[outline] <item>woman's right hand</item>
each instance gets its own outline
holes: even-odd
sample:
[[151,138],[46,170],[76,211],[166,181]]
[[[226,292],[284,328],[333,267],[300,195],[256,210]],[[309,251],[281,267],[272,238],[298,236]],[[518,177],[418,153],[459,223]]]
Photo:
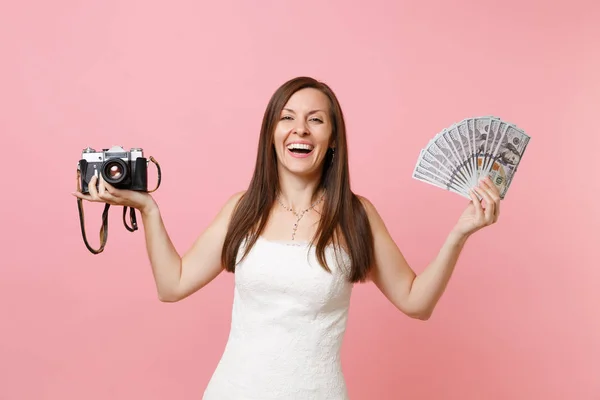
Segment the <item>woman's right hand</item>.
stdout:
[[80,199],[95,202],[101,202],[113,205],[123,206],[137,209],[143,214],[148,212],[157,207],[156,203],[150,194],[146,192],[136,191],[132,190],[118,189],[109,184],[100,175],[91,177],[88,187],[89,194],[84,194],[79,191],[71,192],[74,196]]

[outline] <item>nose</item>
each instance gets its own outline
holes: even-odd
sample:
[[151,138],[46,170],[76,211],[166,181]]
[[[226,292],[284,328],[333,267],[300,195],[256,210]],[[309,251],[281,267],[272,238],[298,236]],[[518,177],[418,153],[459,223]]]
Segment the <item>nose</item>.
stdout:
[[310,132],[307,127],[305,123],[300,119],[298,119],[298,121],[294,127],[294,128],[293,132],[299,135],[300,136],[304,136],[310,134]]

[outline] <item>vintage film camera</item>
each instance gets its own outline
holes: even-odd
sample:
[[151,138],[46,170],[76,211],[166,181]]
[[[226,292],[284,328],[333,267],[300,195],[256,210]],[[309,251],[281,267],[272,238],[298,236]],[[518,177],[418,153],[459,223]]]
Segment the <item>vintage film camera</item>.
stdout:
[[[99,151],[89,147],[83,150],[77,169],[79,192],[89,195],[89,184],[93,176],[102,176],[107,183],[118,189],[140,191],[150,193],[158,189],[161,181],[161,172],[160,165],[152,156],[148,159],[144,157],[143,148],[131,148],[128,152],[122,146],[115,146]],[[84,242],[89,251],[96,255],[102,252],[107,241],[108,217],[108,211],[110,204],[106,203],[102,217],[102,226],[100,230],[100,247],[96,250],[89,245],[85,231],[83,204],[82,200],[78,198],[78,204],[81,230]],[[153,162],[157,168],[158,176],[157,186],[152,190],[148,191],[148,165],[149,161]],[[126,217],[128,207],[123,207],[123,223],[131,233],[138,229],[134,208],[130,208],[130,217],[131,227],[127,224]]]
[[89,147],[83,150],[81,159],[78,166],[81,172],[81,191],[86,194],[89,193],[88,185],[92,177],[95,175],[101,174],[105,181],[116,188],[140,191],[147,191],[147,167],[148,161],[143,155],[143,149],[139,148],[132,148],[127,152],[120,146],[114,146],[109,149],[104,149],[101,151],[97,151]]

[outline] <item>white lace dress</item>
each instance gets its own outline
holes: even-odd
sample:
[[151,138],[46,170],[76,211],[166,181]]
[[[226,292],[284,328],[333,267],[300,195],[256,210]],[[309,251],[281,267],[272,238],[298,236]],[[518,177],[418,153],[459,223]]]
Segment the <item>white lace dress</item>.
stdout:
[[203,400],[296,400],[347,400],[348,396],[341,366],[340,349],[345,332],[352,285],[345,278],[343,271],[349,259],[343,251],[338,254],[329,246],[327,253],[328,264],[334,273],[328,273],[318,263],[314,246],[309,249],[308,244],[292,245],[288,242],[276,242],[260,238],[246,258],[236,267],[234,296],[230,334],[222,357],[204,393]]

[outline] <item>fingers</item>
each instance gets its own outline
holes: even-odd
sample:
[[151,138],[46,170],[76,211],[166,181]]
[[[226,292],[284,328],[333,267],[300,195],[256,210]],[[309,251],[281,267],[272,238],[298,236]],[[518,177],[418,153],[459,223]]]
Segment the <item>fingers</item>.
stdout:
[[493,222],[497,222],[500,212],[500,205],[501,201],[500,194],[499,190],[496,185],[494,185],[492,181],[488,176],[481,181],[481,185],[489,195],[490,199],[494,206]]
[[92,193],[95,192],[95,186],[92,190],[91,186],[88,190],[88,194],[85,194],[81,192],[79,188],[75,191],[71,192],[73,196],[83,200],[92,201],[98,201],[97,196],[96,196]]
[[78,191],[75,191],[71,193],[71,194],[76,197],[83,200],[93,201],[92,197],[90,195],[86,195]]
[[85,194],[80,191],[80,184],[78,180],[77,185],[77,190],[71,193],[74,196],[80,199],[91,201],[100,201],[97,192],[96,187],[97,177],[93,176],[88,184],[88,194]]
[[85,200],[96,202],[103,202],[113,204],[115,204],[115,197],[113,194],[117,192],[117,190],[107,183],[105,181],[102,176],[94,175],[88,183],[88,190],[89,194],[84,194],[79,191],[71,192],[76,197]]
[[73,192],[71,192],[72,195],[80,199],[85,200],[91,201],[92,199],[90,195],[83,194],[81,191],[80,184],[80,179],[79,174],[76,178],[76,190]]
[[101,200],[102,199],[106,198],[109,193],[107,189],[106,188],[106,183],[102,176],[100,175],[98,179],[98,196]]
[[106,182],[102,176],[101,174],[99,177],[98,192],[97,197],[102,201],[110,203],[114,202],[115,199],[113,195],[114,188]]
[[484,216],[485,224],[488,225],[492,223],[494,219],[495,208],[495,204],[492,199],[488,192],[485,189],[480,191],[485,201],[485,205]]
[[500,198],[498,190],[489,177],[486,177],[480,181],[479,187],[474,188],[482,197],[485,201],[486,207],[485,207],[483,223],[487,225],[494,223],[498,220],[499,214]]
[[469,194],[472,200],[475,212],[475,217],[477,221],[483,220],[484,216],[484,212],[481,203],[479,199],[475,193],[479,193],[478,187],[477,189],[476,187],[471,190]]
[[93,201],[99,201],[97,185],[98,177],[96,175],[92,177],[88,183],[88,191]]
[[102,176],[100,176],[100,183],[103,187],[105,191],[114,197],[120,197],[120,191],[111,185],[107,182],[106,182]]
[[493,183],[492,179],[488,176],[486,176],[482,181],[487,187],[490,191],[490,195],[494,198],[500,198],[500,192],[498,187]]

